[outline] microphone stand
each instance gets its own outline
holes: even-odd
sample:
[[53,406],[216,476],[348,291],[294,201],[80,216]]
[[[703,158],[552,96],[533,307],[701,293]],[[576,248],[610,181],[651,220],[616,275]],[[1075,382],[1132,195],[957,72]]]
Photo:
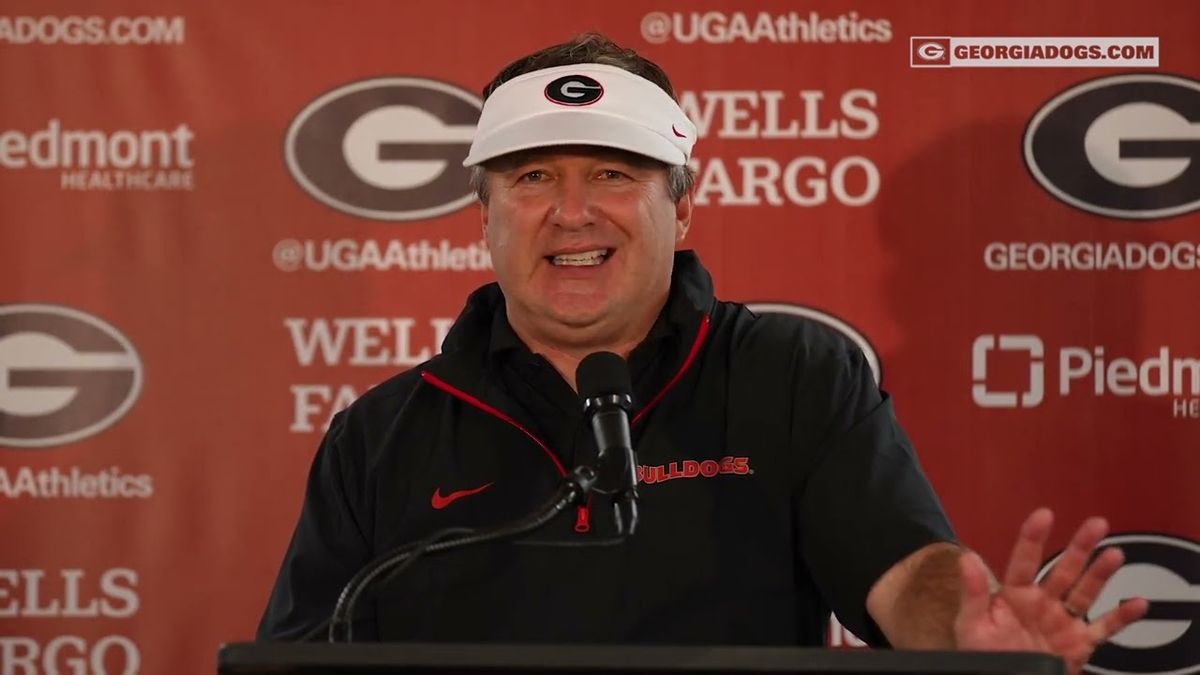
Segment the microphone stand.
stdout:
[[[546,503],[531,514],[509,523],[480,531],[464,528],[452,528],[440,531],[421,541],[402,545],[384,553],[358,572],[345,584],[330,618],[300,639],[306,642],[327,629],[328,642],[337,642],[337,626],[345,624],[345,641],[350,643],[354,639],[351,620],[355,608],[363,593],[384,574],[386,581],[405,569],[423,555],[476,544],[511,538],[540,528],[569,507],[582,502],[597,480],[596,470],[589,466],[578,466],[564,478],[557,491]],[[622,540],[623,537],[595,544],[610,544]],[[636,522],[636,506],[633,517]]]
[[[352,619],[356,605],[365,591],[381,577],[386,581],[410,566],[421,556],[470,545],[507,539],[538,529],[570,506],[580,504],[594,487],[598,479],[597,469],[583,464],[566,475],[555,494],[541,507],[529,515],[512,522],[480,531],[467,528],[453,528],[440,531],[416,543],[402,545],[384,553],[353,576],[343,588],[328,622],[327,640],[335,643],[338,625],[345,624],[345,640],[350,643],[353,638]],[[537,545],[580,546],[599,546],[619,543],[634,533],[638,523],[636,459],[632,446],[628,413],[632,406],[627,365],[619,356],[604,351],[587,356],[580,365],[581,381],[586,378],[602,386],[601,391],[613,386],[617,392],[585,397],[584,408],[598,442],[597,468],[618,457],[623,464],[617,488],[613,492],[595,491],[612,495],[617,537],[585,542],[546,542],[524,541],[518,543]],[[302,642],[318,635],[327,627],[323,624],[303,637]]]

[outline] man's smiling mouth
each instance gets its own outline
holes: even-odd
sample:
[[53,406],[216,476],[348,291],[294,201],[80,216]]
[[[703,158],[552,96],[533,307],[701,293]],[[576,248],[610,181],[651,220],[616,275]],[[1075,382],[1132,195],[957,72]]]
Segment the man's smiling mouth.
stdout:
[[545,258],[555,266],[569,266],[573,267],[592,266],[600,265],[612,255],[614,249],[606,248],[599,248],[590,250],[573,253],[566,253],[548,256]]

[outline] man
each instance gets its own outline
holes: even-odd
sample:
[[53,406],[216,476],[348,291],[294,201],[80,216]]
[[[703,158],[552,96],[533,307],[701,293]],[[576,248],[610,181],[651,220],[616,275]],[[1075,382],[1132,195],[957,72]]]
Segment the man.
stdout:
[[575,391],[575,368],[587,354],[607,350],[628,357],[634,390],[632,434],[640,465],[642,517],[639,533],[616,547],[569,546],[612,536],[612,515],[589,502],[520,543],[499,543],[429,557],[382,586],[355,624],[356,636],[388,640],[773,644],[820,644],[830,608],[855,633],[874,644],[911,648],[1025,649],[1057,652],[1077,671],[1097,645],[1146,612],[1145,600],[1132,600],[1088,623],[1082,618],[1122,559],[1118,550],[1105,551],[1084,567],[1107,526],[1098,518],[1084,523],[1051,575],[1033,582],[1051,525],[1051,513],[1040,509],[1024,523],[1005,577],[995,582],[980,559],[960,547],[859,349],[823,326],[793,317],[759,315],[713,298],[711,280],[692,252],[674,253],[688,232],[692,215],[690,155],[697,131],[676,104],[670,83],[658,66],[593,34],[514,61],[486,88],[483,112],[465,165],[474,167],[482,224],[498,280],[472,294],[437,357],[376,387],[335,417],[314,462],[303,511],[259,631],[260,638],[297,638],[327,618],[346,580],[377,554],[450,526],[482,528],[513,520],[545,501],[571,466],[592,461],[596,452]]

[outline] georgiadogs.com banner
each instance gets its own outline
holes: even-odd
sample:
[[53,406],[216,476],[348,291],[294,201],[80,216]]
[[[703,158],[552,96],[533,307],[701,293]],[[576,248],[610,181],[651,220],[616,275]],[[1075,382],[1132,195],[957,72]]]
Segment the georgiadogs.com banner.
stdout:
[[[0,11],[0,233],[0,519],[7,544],[0,553],[0,662],[4,673],[210,673],[218,644],[251,638],[296,517],[309,463],[330,417],[376,383],[435,355],[468,293],[493,277],[463,159],[480,112],[482,86],[516,57],[594,29],[662,64],[700,135],[694,154],[696,214],[688,240],[713,274],[720,297],[825,322],[858,343],[896,408],[961,538],[1001,568],[1021,517],[1040,504],[1054,508],[1061,524],[1051,543],[1060,550],[1069,524],[1094,513],[1107,516],[1127,560],[1093,611],[1136,593],[1152,599],[1152,614],[1100,649],[1087,669],[1097,673],[1170,673],[1195,668],[1200,650],[1194,619],[1200,585],[1200,321],[1193,309],[1200,269],[1200,48],[1194,39],[1200,8],[1186,2],[1006,3],[770,2],[585,5],[472,1],[421,9],[390,2],[92,3],[8,2]],[[862,644],[834,620],[828,642],[837,648]]]

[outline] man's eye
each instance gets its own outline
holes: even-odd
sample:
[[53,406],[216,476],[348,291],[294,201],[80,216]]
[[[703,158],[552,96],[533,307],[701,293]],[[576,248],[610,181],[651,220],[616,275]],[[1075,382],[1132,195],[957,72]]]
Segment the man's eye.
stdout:
[[619,180],[627,177],[626,173],[613,169],[608,169],[601,171],[601,177],[607,180]]
[[544,171],[536,170],[526,172],[520,176],[519,180],[523,182],[539,182],[545,178]]

